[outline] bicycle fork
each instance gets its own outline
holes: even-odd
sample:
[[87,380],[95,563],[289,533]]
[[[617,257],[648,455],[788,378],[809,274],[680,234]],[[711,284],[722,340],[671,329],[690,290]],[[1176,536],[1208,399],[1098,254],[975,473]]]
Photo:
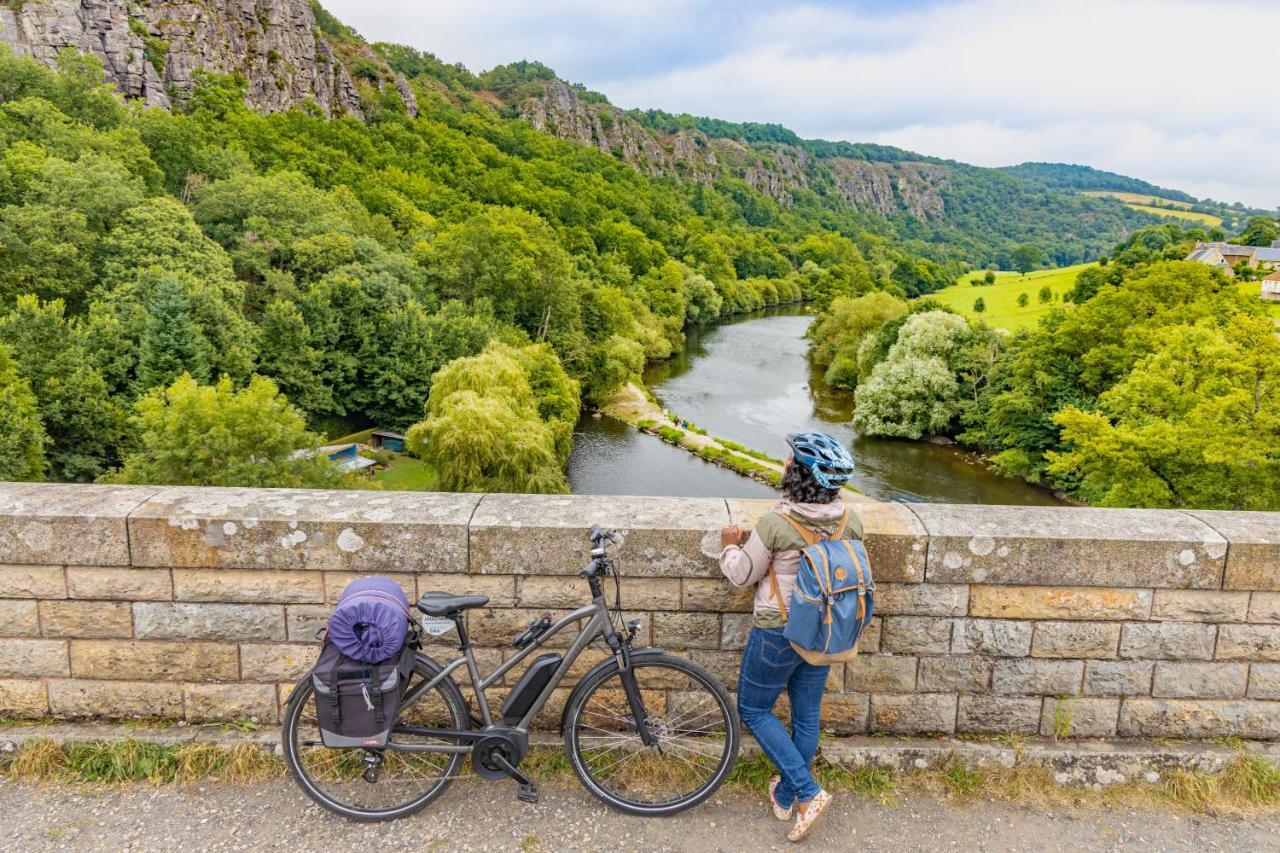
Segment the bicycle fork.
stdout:
[[615,634],[609,638],[610,645],[615,646],[614,650],[619,659],[620,676],[624,692],[631,710],[633,722],[642,743],[646,746],[658,746],[658,740],[649,727],[642,696],[631,661],[629,645],[623,641]]

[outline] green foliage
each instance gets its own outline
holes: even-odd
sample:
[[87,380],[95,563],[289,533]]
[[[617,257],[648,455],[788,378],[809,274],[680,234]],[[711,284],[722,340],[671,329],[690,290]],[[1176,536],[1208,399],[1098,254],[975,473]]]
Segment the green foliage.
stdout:
[[1249,219],[1243,232],[1231,242],[1243,245],[1269,247],[1277,238],[1280,227],[1280,220],[1273,216],[1254,216]]
[[1017,300],[1017,304],[1020,308],[1024,308],[1028,306],[1029,302],[1029,295],[1025,292],[1023,292],[1018,295]]
[[1053,299],[1053,290],[1047,285],[1043,285],[1038,292],[1038,299],[1040,303],[1045,304],[1051,302]]
[[137,401],[131,422],[135,430],[137,447],[125,457],[123,468],[105,478],[113,482],[174,485],[319,487],[335,485],[338,471],[324,458],[296,454],[298,450],[317,447],[321,439],[306,430],[304,418],[266,377],[254,377],[243,390],[236,390],[230,379],[224,377],[213,385],[202,385],[185,373],[166,388],[155,388]]
[[807,333],[815,362],[826,367],[825,380],[834,387],[855,388],[858,382],[857,351],[865,337],[877,331],[888,321],[906,314],[908,309],[904,302],[886,293],[873,293],[853,299],[843,297],[836,299],[831,305],[810,327]]
[[37,403],[28,381],[19,374],[8,347],[0,343],[0,480],[18,481],[42,479],[45,471],[44,447],[46,435],[38,413]]
[[986,311],[986,303],[984,297],[978,297],[975,301],[973,307],[973,311],[980,314]]
[[1016,247],[1012,252],[1010,258],[1013,269],[1023,274],[1042,267],[1046,260],[1045,253],[1038,246],[1027,244]]

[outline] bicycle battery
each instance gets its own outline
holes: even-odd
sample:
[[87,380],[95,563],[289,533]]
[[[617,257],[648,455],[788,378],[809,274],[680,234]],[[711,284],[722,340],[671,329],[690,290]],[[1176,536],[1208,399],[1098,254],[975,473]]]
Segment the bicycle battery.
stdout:
[[562,661],[562,655],[552,653],[538,656],[525,672],[501,705],[501,712],[505,725],[517,725],[549,682]]

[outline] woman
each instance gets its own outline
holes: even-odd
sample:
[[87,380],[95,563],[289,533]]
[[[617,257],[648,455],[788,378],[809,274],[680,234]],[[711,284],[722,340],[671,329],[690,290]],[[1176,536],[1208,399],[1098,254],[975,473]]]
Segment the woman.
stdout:
[[[721,572],[737,587],[755,586],[753,627],[743,653],[738,688],[738,714],[780,774],[770,779],[769,790],[774,815],[780,820],[796,820],[787,838],[800,841],[833,798],[815,782],[809,769],[818,745],[821,703],[830,667],[809,665],[782,635],[805,541],[796,524],[824,537],[862,538],[861,525],[840,500],[840,490],[854,471],[852,458],[838,440],[824,433],[805,433],[786,437],[791,450],[781,482],[784,500],[760,520],[743,546],[743,533],[736,525],[722,528]],[[791,733],[772,711],[784,688],[789,693]]]

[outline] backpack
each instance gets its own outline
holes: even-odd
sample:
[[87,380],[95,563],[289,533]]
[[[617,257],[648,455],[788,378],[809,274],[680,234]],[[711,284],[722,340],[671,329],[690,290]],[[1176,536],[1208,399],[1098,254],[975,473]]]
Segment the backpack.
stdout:
[[323,745],[330,748],[384,747],[388,741],[391,729],[398,713],[403,693],[413,669],[415,654],[414,644],[404,641],[396,655],[379,663],[369,663],[346,656],[326,634],[320,656],[310,675],[314,692],[316,717]]
[[873,614],[875,585],[866,551],[862,541],[846,539],[843,535],[848,518],[847,508],[836,530],[830,535],[809,528],[783,513],[778,513],[793,526],[805,541],[789,614],[779,592],[776,575],[771,565],[769,572],[773,595],[778,604],[785,623],[784,635],[791,645],[808,663],[819,666],[851,659],[857,654],[859,641]]

